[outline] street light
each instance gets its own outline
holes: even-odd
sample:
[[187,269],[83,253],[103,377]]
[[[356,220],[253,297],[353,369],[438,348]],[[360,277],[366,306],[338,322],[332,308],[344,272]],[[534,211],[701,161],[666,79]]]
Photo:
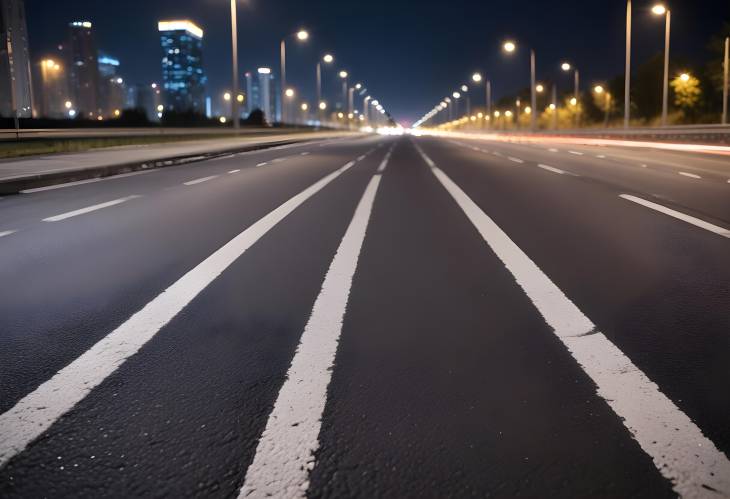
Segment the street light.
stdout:
[[[281,121],[284,122],[286,113],[285,110],[284,90],[286,87],[286,37],[283,37],[280,43],[280,53],[281,75],[281,88],[282,94],[281,98],[282,104],[282,112]],[[309,33],[305,30],[302,29],[293,34],[299,42],[306,42],[309,38]]]
[[295,93],[295,92],[292,88],[288,88],[285,92],[285,96],[290,99],[294,97]]
[[483,78],[481,74],[477,72],[472,75],[472,81],[476,83],[480,83],[481,82]]
[[223,97],[225,101],[230,101],[231,99],[231,93],[229,92],[225,92],[223,96]]
[[[238,88],[239,84],[238,79],[238,42],[237,19],[237,5],[236,0],[230,0],[231,20],[231,29],[232,51],[232,91],[234,94],[238,94]],[[234,124],[234,129],[238,130],[240,126],[238,107],[238,101],[234,100],[232,104],[232,112]]]
[[[563,71],[568,72],[572,69],[574,70],[574,96],[570,101],[573,106],[576,106],[578,101],[580,97],[579,92],[579,83],[580,79],[579,74],[579,69],[575,68],[568,62],[562,62],[561,68]],[[578,113],[576,113],[575,118],[575,124],[577,128],[580,125],[579,120]]]
[[664,65],[663,86],[662,121],[662,126],[666,126],[668,117],[668,99],[669,77],[669,62],[670,40],[671,18],[671,11],[662,4],[655,4],[652,9],[652,14],[659,16],[665,16],[665,44]]
[[[531,107],[535,110],[537,106],[536,83],[536,57],[534,49],[530,49],[530,56],[531,84],[530,86],[531,92]],[[511,41],[507,41],[503,43],[503,50],[509,54],[515,52],[517,47],[515,42]],[[534,133],[536,129],[536,118],[535,113],[531,113],[531,129]]]
[[348,95],[348,72],[342,69],[338,74],[342,81],[342,89],[343,99],[342,103],[343,109],[347,104],[348,98],[347,93]]
[[[334,56],[328,53],[321,58],[321,61],[318,61],[316,67],[316,94],[317,102],[322,102],[322,70],[321,63],[323,62],[326,64],[332,64],[334,61]],[[322,117],[320,112],[319,120],[322,121]]]

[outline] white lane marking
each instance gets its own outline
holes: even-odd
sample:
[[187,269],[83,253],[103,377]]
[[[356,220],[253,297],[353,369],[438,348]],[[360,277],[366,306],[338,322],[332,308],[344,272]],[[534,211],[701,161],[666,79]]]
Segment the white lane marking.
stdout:
[[604,159],[607,157],[604,155],[597,155],[596,157],[600,159]]
[[190,181],[184,183],[184,185],[189,186],[196,185],[216,178],[220,175],[211,175],[213,176],[209,176],[201,178],[200,178]]
[[383,160],[379,166],[377,170],[377,173],[383,173],[387,167],[389,161],[393,151],[395,147],[395,144],[393,144],[385,156]]
[[22,194],[30,194],[40,192],[48,191],[92,183],[136,176],[153,172],[154,171],[160,171],[155,169],[147,169],[138,171],[115,175],[99,178],[89,179],[59,184],[23,190],[19,192]]
[[[544,319],[587,375],[595,382],[598,394],[615,412],[640,446],[652,459],[659,472],[672,483],[673,490],[683,497],[715,497],[730,495],[730,461],[672,401],[581,312],[578,308],[474,201],[439,168],[431,168],[432,172],[450,194],[490,247],[512,275]],[[717,490],[717,495],[711,494],[707,487]]]
[[65,213],[53,216],[43,219],[44,222],[56,222],[65,220],[74,217],[92,212],[124,203],[130,200],[142,197],[138,195],[133,195],[102,203]]
[[513,162],[521,164],[525,162],[521,159],[515,157],[511,157],[511,156],[507,158],[507,159]]
[[299,154],[302,156],[306,156],[310,154],[310,152],[306,152],[306,151]]
[[573,150],[567,152],[569,152],[569,153],[574,155],[583,156],[584,154],[584,153],[576,151],[571,151]]
[[260,167],[265,166],[269,163],[267,162],[261,162],[256,165],[256,167]]
[[425,153],[421,148],[421,147],[414,143],[413,144],[414,146],[428,166],[432,168],[436,168],[436,166],[434,162]]
[[701,179],[702,177],[698,175],[686,172],[681,171],[677,173],[680,175],[682,175],[690,178],[697,179]]
[[632,195],[622,194],[618,197],[636,203],[656,211],[683,221],[695,226],[709,231],[724,237],[730,238],[730,230],[724,228],[664,206]]
[[271,161],[271,163],[280,163],[285,161],[289,158],[287,157],[283,157],[279,158],[276,158]]
[[20,193],[23,194],[29,194],[48,191],[69,187],[99,182],[105,179],[101,178],[92,178],[94,179],[89,179],[47,186],[29,189],[21,190]]
[[232,174],[238,173],[242,170],[239,169],[235,169],[230,171],[227,173]]
[[225,155],[216,157],[208,160],[209,162],[213,162],[232,158],[236,156],[236,154],[227,154]]
[[89,392],[113,373],[130,357],[135,354],[204,289],[262,237],[301,205],[349,169],[355,162],[350,162],[293,197],[253,224],[192,269],[117,328],[75,360],[18,402],[15,406],[0,416],[0,467],[4,466],[11,458],[22,451],[67,412],[87,396]]
[[362,161],[364,158],[365,160],[366,154],[364,154],[360,156],[356,159],[359,161]]
[[17,232],[17,230],[7,230],[5,231],[0,231],[0,238],[7,236],[8,236]]
[[558,174],[566,174],[567,172],[558,168],[543,164],[537,164],[538,167],[550,172]]
[[239,493],[239,498],[267,497],[305,498],[309,483],[309,474],[315,464],[315,454],[319,446],[319,433],[334,362],[353,279],[364,240],[381,176],[376,174],[368,184],[329,268],[289,369],[265,428],[258,443],[254,460],[247,470],[244,484]]
[[549,152],[555,153],[559,152],[559,150],[554,148],[550,148],[549,150],[548,148]]

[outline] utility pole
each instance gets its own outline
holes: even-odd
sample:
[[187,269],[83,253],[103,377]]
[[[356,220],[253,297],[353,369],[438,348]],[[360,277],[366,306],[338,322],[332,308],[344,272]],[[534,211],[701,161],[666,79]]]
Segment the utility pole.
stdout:
[[232,82],[232,93],[231,97],[232,101],[232,114],[234,130],[239,130],[240,126],[240,116],[238,96],[239,94],[238,67],[237,21],[237,9],[236,0],[231,0],[231,16],[232,38],[232,63],[233,67]]
[[723,96],[723,101],[722,124],[727,124],[728,114],[728,90],[730,71],[730,37],[725,38],[724,65],[724,73]]

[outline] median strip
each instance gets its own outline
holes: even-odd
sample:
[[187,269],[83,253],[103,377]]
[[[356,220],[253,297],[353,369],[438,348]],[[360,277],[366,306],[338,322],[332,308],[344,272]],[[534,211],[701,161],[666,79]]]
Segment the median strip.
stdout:
[[74,217],[96,211],[124,203],[142,196],[136,195],[132,195],[126,197],[102,203],[65,213],[43,219],[44,222],[56,222],[65,220]]
[[619,197],[672,217],[724,237],[730,238],[730,230],[724,228],[667,207],[629,194],[621,194]]

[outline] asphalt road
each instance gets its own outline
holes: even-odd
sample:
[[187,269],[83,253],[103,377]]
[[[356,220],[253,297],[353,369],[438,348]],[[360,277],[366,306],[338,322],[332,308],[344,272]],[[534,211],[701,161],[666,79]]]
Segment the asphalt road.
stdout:
[[239,154],[215,160],[21,194],[0,199],[0,497],[536,497],[730,497],[730,164],[728,157],[624,148],[495,143],[488,141],[405,136],[348,138]]

